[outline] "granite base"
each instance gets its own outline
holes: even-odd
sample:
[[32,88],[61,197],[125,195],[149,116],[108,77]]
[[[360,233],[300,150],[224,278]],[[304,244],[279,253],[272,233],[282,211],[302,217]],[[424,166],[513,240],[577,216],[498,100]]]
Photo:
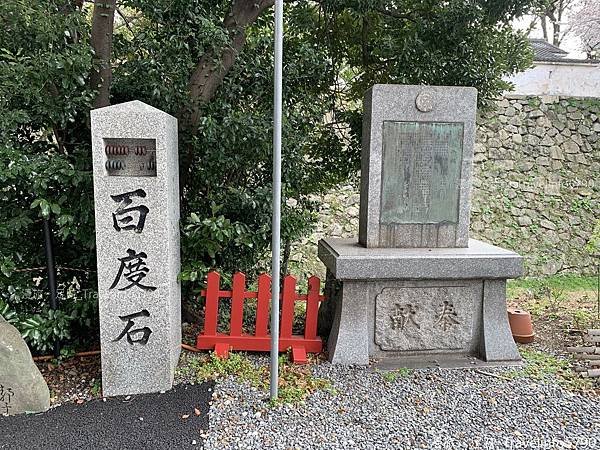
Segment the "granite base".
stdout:
[[327,288],[332,316],[328,344],[329,358],[333,363],[367,365],[371,359],[413,362],[421,357],[428,360],[439,358],[472,357],[486,362],[509,363],[521,360],[510,331],[506,310],[506,280],[522,275],[522,258],[516,253],[471,239],[467,248],[438,249],[366,249],[353,240],[329,239],[319,242],[319,256],[328,268]]

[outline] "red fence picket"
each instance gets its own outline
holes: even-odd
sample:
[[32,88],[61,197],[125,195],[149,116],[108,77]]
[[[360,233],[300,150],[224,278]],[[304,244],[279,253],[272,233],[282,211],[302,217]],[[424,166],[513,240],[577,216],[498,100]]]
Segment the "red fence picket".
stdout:
[[[220,290],[220,274],[213,271],[208,274],[206,289],[200,292],[206,298],[204,330],[197,336],[196,348],[206,350],[214,350],[218,356],[227,357],[229,350],[270,351],[271,337],[268,330],[271,298],[271,277],[265,273],[258,277],[258,292],[246,291],[246,275],[239,272],[233,275],[232,291]],[[317,336],[317,321],[320,302],[326,299],[320,292],[320,279],[314,276],[309,278],[307,295],[296,294],[296,278],[289,275],[284,278],[281,299],[281,312],[279,346],[280,352],[292,349],[293,362],[300,364],[307,362],[306,352],[316,353],[321,352],[323,344],[321,338]],[[257,298],[255,330],[253,334],[242,333],[244,300],[249,298]],[[219,302],[220,298],[231,298],[231,309],[229,334],[219,333],[217,329]],[[307,301],[304,336],[293,335],[293,328],[295,301]]]

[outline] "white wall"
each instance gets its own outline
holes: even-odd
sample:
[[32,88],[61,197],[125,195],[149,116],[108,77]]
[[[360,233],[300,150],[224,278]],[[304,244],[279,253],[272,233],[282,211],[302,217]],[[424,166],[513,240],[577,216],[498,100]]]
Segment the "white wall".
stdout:
[[600,64],[573,63],[536,62],[534,67],[507,79],[516,85],[512,94],[528,95],[558,95],[584,97],[600,97]]

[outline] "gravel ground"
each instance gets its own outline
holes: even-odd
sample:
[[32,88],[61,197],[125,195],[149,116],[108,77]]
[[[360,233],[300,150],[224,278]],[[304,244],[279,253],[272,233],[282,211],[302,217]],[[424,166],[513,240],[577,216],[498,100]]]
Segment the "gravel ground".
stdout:
[[469,370],[428,369],[416,371],[391,381],[381,373],[364,368],[345,368],[325,363],[314,367],[314,375],[332,380],[336,393],[318,391],[300,405],[267,406],[266,393],[229,378],[218,383],[213,394],[209,429],[206,434],[205,449],[275,448],[280,449],[372,449],[412,449],[417,448],[440,449],[600,449],[600,421],[597,398],[568,391],[550,381],[543,383],[524,378],[507,381],[499,378],[503,369],[485,369],[488,375]]

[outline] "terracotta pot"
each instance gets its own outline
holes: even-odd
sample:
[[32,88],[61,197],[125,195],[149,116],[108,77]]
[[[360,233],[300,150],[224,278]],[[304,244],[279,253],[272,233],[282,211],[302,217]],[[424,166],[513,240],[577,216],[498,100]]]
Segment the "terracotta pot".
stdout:
[[514,340],[519,343],[527,344],[533,342],[535,337],[530,313],[518,308],[508,308],[508,317],[511,330]]

